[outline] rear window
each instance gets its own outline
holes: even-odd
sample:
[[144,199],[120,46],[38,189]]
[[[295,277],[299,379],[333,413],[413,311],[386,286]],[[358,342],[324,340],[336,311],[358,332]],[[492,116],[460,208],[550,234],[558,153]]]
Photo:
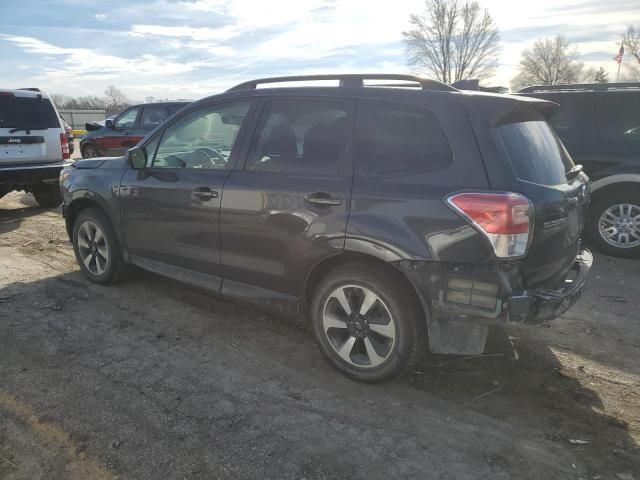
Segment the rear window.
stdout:
[[564,147],[543,117],[537,113],[532,113],[530,117],[523,121],[504,124],[496,128],[497,137],[512,165],[518,178],[522,180],[545,185],[558,185],[567,182],[566,173],[575,165]]
[[447,166],[452,161],[452,151],[445,135],[435,115],[429,110],[409,106],[359,100],[356,124],[356,168],[359,174],[380,175],[417,172]]
[[26,128],[37,129],[60,128],[60,122],[49,99],[40,99],[29,97],[19,97],[0,95],[0,128]]

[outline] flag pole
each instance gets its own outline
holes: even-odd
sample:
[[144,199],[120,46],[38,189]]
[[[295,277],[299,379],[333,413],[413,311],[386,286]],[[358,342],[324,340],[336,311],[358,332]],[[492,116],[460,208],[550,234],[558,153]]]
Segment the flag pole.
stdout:
[[622,40],[620,48],[619,53],[617,57],[618,69],[617,71],[616,82],[618,82],[621,68],[621,66],[624,54],[624,40]]

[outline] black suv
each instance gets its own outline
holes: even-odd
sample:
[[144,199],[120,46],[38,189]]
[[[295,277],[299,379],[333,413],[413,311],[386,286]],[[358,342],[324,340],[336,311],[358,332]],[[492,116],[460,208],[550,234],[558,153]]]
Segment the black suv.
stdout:
[[[545,120],[555,107],[549,101],[461,91],[439,82],[408,75],[326,75],[256,80],[239,85],[225,93],[197,101],[154,130],[123,158],[82,160],[61,172],[66,223],[81,270],[93,282],[107,284],[119,279],[127,263],[218,293],[270,306],[282,313],[308,317],[321,350],[334,367],[354,379],[371,382],[386,380],[409,368],[426,346],[438,353],[475,354],[483,352],[489,324],[511,321],[537,323],[568,310],[580,295],[592,262],[591,253],[580,248],[583,212],[588,202],[588,178],[574,164]],[[340,82],[337,87],[257,88],[258,84],[332,79]]]
[[518,94],[550,100],[561,106],[550,118],[550,123],[574,159],[583,166],[592,181],[591,188],[592,194],[590,212],[585,229],[589,239],[599,250],[612,255],[623,257],[640,257],[640,83],[613,83],[609,84],[587,84],[527,87]]

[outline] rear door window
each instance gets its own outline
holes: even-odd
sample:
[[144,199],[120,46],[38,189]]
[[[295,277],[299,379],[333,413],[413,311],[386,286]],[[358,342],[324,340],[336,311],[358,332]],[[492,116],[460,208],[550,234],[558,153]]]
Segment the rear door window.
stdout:
[[60,128],[60,122],[49,99],[40,99],[32,97],[20,97],[9,94],[0,94],[0,128],[28,128],[37,129]]
[[360,174],[379,175],[415,172],[447,166],[452,161],[452,152],[447,139],[436,117],[430,110],[407,106],[374,101],[359,101],[356,120],[356,171]]
[[599,96],[598,107],[598,123],[601,138],[606,141],[620,143],[620,142],[640,144],[640,94],[624,93],[615,92]]
[[497,138],[519,179],[544,185],[557,185],[566,183],[566,173],[574,166],[573,162],[564,147],[543,117],[538,112],[531,112],[530,116],[522,121],[504,124],[495,129]]
[[300,100],[288,99],[268,101],[264,108],[252,141],[245,168],[248,170],[306,176],[335,178],[343,175],[345,162],[347,158],[351,132],[351,119],[348,102],[324,100]]
[[166,116],[165,110],[163,105],[147,105],[143,107],[143,110],[140,123],[142,129],[148,130],[152,130],[165,120]]
[[184,107],[186,105],[170,105],[167,107],[168,113],[168,115],[171,116],[173,115]]

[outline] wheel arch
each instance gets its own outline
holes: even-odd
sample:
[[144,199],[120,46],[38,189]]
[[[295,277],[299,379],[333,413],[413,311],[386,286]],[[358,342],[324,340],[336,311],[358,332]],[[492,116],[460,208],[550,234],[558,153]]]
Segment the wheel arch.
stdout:
[[640,192],[640,174],[621,174],[606,177],[591,183],[591,199],[594,201],[613,192],[630,191]]
[[98,208],[109,220],[114,228],[115,226],[105,201],[96,195],[92,195],[88,192],[84,191],[85,192],[74,192],[73,199],[65,208],[65,221],[66,229],[70,239],[71,240],[73,236],[73,226],[76,219],[80,213],[88,208]]
[[429,313],[425,311],[425,307],[417,290],[405,273],[389,262],[387,254],[383,253],[378,256],[354,250],[344,250],[342,253],[323,259],[315,264],[308,273],[305,280],[302,296],[302,307],[305,315],[309,315],[309,308],[313,295],[314,290],[326,276],[329,272],[342,265],[349,263],[363,263],[372,265],[389,275],[394,277],[406,287],[420,307],[424,314],[426,319]]

